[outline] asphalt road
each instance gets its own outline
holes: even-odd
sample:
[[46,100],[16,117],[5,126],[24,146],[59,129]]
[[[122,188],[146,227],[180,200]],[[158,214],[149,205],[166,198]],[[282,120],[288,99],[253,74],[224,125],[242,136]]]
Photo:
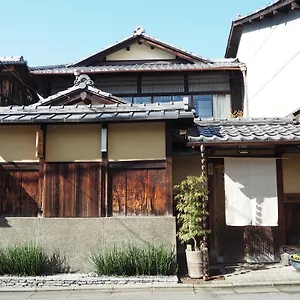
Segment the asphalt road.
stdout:
[[75,300],[93,300],[97,299],[106,300],[113,300],[118,299],[127,300],[151,300],[187,300],[191,299],[206,300],[258,300],[262,299],[283,300],[296,300],[300,299],[300,286],[292,286],[262,287],[252,287],[230,288],[217,288],[211,289],[207,288],[201,289],[183,288],[145,289],[134,290],[130,289],[126,290],[122,289],[112,292],[97,290],[56,291],[21,292],[0,292],[0,300],[4,299],[8,300],[13,299],[36,299]]

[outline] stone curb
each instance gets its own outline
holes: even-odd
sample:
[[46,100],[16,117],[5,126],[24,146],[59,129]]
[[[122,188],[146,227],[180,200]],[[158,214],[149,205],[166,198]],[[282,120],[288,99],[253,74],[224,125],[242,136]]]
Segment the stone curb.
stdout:
[[115,284],[89,285],[68,287],[60,286],[54,286],[30,287],[1,287],[0,292],[33,292],[33,293],[41,291],[67,291],[90,290],[98,290],[102,292],[112,293],[114,292],[130,290],[148,290],[171,289],[183,290],[218,289],[232,289],[236,288],[269,287],[292,286],[296,285],[300,287],[300,281],[290,281],[286,282],[261,282],[239,283],[210,283],[192,284],[170,283],[154,284],[148,283],[124,284]]

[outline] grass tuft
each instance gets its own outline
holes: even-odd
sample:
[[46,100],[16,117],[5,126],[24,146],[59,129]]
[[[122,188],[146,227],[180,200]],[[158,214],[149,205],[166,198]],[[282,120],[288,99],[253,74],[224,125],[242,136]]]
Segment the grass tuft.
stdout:
[[105,248],[105,249],[92,252],[91,256],[91,260],[95,267],[97,275],[120,276],[154,275],[170,275],[175,273],[175,260],[173,252],[171,248],[163,245],[135,246],[137,245],[127,244],[119,247],[115,246],[112,248]]
[[60,257],[56,251],[52,256],[48,256],[42,247],[38,245],[32,244],[26,244],[24,245],[16,245],[1,249],[0,250],[0,275],[32,276],[37,276],[42,274],[49,273],[64,271],[68,270],[68,267],[65,267],[65,259]]

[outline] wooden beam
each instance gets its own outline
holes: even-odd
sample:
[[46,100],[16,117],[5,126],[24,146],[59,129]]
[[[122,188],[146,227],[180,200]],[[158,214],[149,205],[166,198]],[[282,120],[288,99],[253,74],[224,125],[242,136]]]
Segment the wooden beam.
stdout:
[[165,127],[166,148],[166,174],[167,178],[166,183],[167,187],[166,188],[166,209],[168,214],[170,215],[174,215],[175,209],[173,201],[173,188],[172,167],[172,123],[170,122],[166,122]]
[[39,197],[38,203],[41,211],[40,212],[42,216],[44,216],[45,198],[45,194],[46,172],[45,152],[46,146],[46,125],[44,124],[39,126],[41,127],[37,130],[36,140],[36,151],[37,156],[39,159],[39,181],[38,186],[39,194],[38,199]]
[[[111,192],[110,194],[108,190],[109,188],[109,175],[108,168],[109,170],[108,155],[108,149],[106,146],[106,149],[102,148],[102,160],[101,175],[101,179],[100,186],[101,184],[101,189],[100,206],[99,204],[100,210],[100,216],[112,216],[112,205]],[[105,131],[102,130],[106,128],[106,140],[108,136],[108,125],[103,123],[102,127],[101,139],[105,138],[102,135]]]
[[185,59],[189,61],[193,61],[193,59],[187,55],[184,54],[174,50],[168,48],[153,42],[149,41],[150,40],[141,39],[142,42],[149,45],[162,50],[170,53],[174,55]]
[[286,231],[285,224],[284,203],[284,195],[283,178],[283,174],[282,159],[278,159],[276,160],[277,186],[278,206],[278,220],[279,240],[279,244],[281,245],[285,245],[286,243]]
[[291,9],[293,10],[300,9],[300,5],[296,2],[292,2],[294,3],[291,3]]

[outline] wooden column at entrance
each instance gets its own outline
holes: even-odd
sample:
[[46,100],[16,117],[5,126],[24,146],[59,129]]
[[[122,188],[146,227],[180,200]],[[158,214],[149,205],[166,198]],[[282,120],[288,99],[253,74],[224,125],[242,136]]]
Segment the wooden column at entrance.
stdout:
[[[203,203],[203,212],[204,212],[202,224],[204,232],[204,234],[202,240],[204,250],[203,261],[203,280],[208,280],[208,253],[207,232],[208,227],[207,224],[208,217],[206,216],[207,206],[207,200],[208,199],[204,198],[202,199]],[[206,178],[206,165],[205,148],[203,143],[200,147],[201,163],[201,175]],[[205,182],[203,188],[206,189],[207,187],[207,182]]]
[[285,224],[284,203],[284,199],[283,180],[283,176],[282,159],[277,159],[276,161],[277,175],[277,186],[278,206],[278,220],[279,240],[279,245],[285,245],[286,243],[286,231]]

